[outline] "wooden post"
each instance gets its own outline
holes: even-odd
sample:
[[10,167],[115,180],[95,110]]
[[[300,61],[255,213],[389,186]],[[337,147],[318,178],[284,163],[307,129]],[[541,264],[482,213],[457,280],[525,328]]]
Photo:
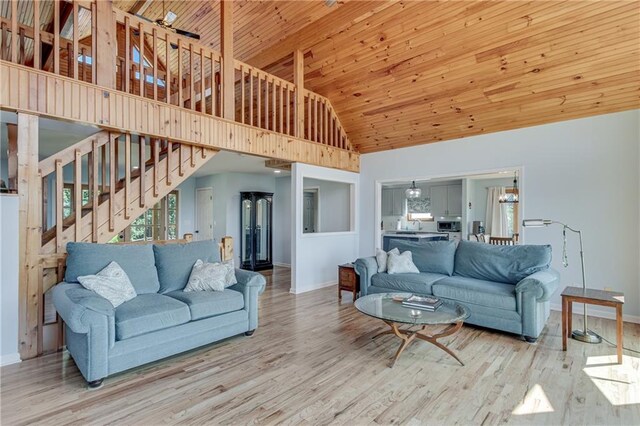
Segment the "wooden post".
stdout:
[[222,83],[223,99],[223,118],[235,120],[235,70],[233,52],[233,1],[229,0],[223,0],[219,3],[221,4],[221,48],[223,64],[223,79]]
[[96,39],[96,51],[94,54],[94,61],[93,66],[97,68],[96,79],[96,84],[108,88],[115,88],[116,83],[115,79],[116,75],[116,64],[115,60],[117,55],[116,42],[116,25],[113,11],[112,0],[102,0],[96,2],[96,28],[97,32]]
[[219,244],[220,250],[220,257],[222,262],[233,259],[233,238],[229,236],[224,236]]
[[21,266],[19,272],[19,349],[22,360],[37,356],[41,352],[40,335],[40,310],[42,302],[41,285],[42,276],[39,261],[41,238],[42,209],[41,207],[42,197],[41,193],[42,179],[39,173],[38,144],[39,137],[38,124],[38,117],[30,114],[18,113],[18,149],[17,153],[18,163],[19,231],[19,262]]
[[302,50],[296,50],[294,53],[294,73],[295,95],[295,136],[299,138],[304,138],[304,92],[303,94],[304,86],[304,56]]

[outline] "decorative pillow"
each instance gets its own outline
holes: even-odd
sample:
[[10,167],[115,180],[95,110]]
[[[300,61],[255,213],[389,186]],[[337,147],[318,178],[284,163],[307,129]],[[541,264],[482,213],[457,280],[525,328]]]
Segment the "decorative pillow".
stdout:
[[235,268],[234,261],[235,260],[231,259],[221,263],[226,268],[225,283],[225,288],[233,285],[237,283],[237,280],[235,274]]
[[379,249],[376,250],[376,259],[378,266],[378,271],[379,273],[388,271],[387,270],[388,256],[389,253],[400,254],[399,248],[395,248],[388,252],[388,253],[383,250]]
[[80,284],[85,288],[93,291],[110,302],[115,308],[123,303],[136,297],[136,292],[128,276],[118,263],[113,261],[95,275],[78,276],[77,278]]
[[410,251],[406,251],[401,254],[397,254],[389,251],[388,260],[388,274],[413,273],[419,273],[419,270],[413,262],[412,258],[412,254]]
[[200,259],[198,259],[193,266],[188,282],[184,290],[185,292],[198,291],[221,291],[225,290],[226,278],[229,269],[224,265],[220,263],[208,263],[204,262]]

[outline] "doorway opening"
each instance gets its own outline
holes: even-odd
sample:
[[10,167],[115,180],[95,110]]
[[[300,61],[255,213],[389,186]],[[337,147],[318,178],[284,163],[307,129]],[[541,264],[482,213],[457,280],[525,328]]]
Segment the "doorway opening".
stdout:
[[318,207],[319,199],[319,188],[309,188],[304,190],[303,224],[303,233],[314,233],[318,232],[319,226],[319,205]]

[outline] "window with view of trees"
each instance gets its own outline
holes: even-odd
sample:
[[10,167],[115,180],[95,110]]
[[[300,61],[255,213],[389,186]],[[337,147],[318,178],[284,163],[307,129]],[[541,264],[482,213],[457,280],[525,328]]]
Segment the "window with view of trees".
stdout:
[[[72,215],[73,210],[74,202],[74,184],[65,184],[63,188],[63,195],[62,199],[63,205],[63,218],[66,218]],[[88,204],[89,200],[89,189],[83,186],[82,193],[82,205]]]
[[165,240],[177,239],[179,234],[178,225],[178,207],[179,203],[177,191],[172,191],[155,205],[133,221],[129,227],[119,236],[114,237],[113,242],[122,241],[142,241]]

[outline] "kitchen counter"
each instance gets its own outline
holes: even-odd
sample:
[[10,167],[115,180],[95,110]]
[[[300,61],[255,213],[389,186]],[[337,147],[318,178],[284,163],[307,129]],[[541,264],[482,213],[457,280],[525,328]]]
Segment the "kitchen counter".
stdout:
[[446,237],[449,235],[446,233],[424,232],[409,233],[405,232],[398,233],[393,231],[386,231],[383,233],[383,237],[406,238],[416,239],[416,238],[420,239],[429,238],[431,239],[436,238]]

